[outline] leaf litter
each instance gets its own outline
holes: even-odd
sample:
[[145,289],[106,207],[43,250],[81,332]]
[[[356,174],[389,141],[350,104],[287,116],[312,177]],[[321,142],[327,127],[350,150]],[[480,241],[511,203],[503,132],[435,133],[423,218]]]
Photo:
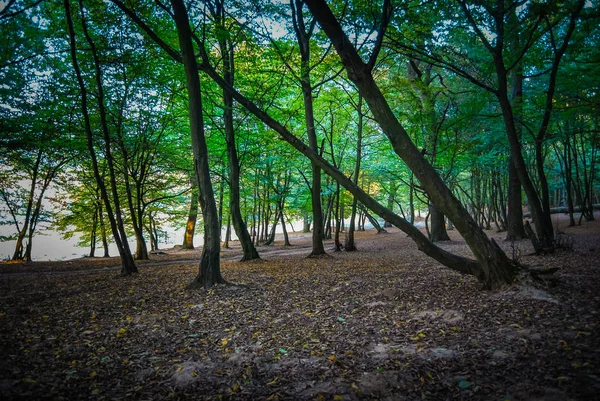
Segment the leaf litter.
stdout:
[[[197,272],[197,264],[171,257],[170,263],[154,268],[142,264],[140,275],[122,278],[110,269],[99,269],[83,259],[75,270],[93,269],[95,274],[5,274],[0,276],[0,347],[4,361],[0,367],[0,393],[3,399],[128,399],[351,400],[374,399],[403,400],[593,400],[600,392],[599,289],[600,279],[600,223],[590,222],[585,226],[562,230],[573,236],[575,252],[559,251],[543,257],[524,256],[520,262],[560,268],[553,279],[537,283],[523,283],[496,293],[482,291],[474,279],[448,270],[420,254],[402,233],[392,230],[389,236],[377,236],[371,232],[358,233],[358,253],[331,253],[331,259],[305,259],[311,238],[292,234],[298,246],[289,254],[283,246],[260,247],[264,260],[248,262],[223,261],[222,272],[228,280],[248,287],[217,286],[209,290],[191,291],[185,288]],[[451,231],[452,241],[440,245],[454,252],[469,254],[459,236]],[[46,268],[41,261],[32,271],[61,271],[56,263]],[[503,247],[502,233],[487,232]],[[529,244],[524,241],[516,243],[527,254]]]

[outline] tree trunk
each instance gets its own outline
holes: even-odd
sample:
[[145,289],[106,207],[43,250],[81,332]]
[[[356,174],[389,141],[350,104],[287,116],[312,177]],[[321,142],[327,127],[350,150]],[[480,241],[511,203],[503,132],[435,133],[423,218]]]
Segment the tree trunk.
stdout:
[[[396,192],[397,189],[395,184],[391,182],[390,192],[389,190],[388,197],[388,203],[387,205],[388,209],[393,210],[395,202],[395,198]],[[387,228],[392,227],[392,224],[385,220],[383,228]]]
[[85,129],[88,149],[91,159],[95,179],[100,191],[100,195],[106,209],[114,239],[121,258],[121,275],[128,275],[138,273],[127,240],[120,211],[120,204],[116,188],[116,182],[111,150],[104,100],[101,71],[95,45],[88,33],[85,19],[82,18],[82,27],[88,43],[92,50],[96,72],[95,77],[97,88],[97,98],[105,146],[105,157],[110,171],[110,181],[115,209],[114,213],[103,178],[100,176],[88,108],[88,99],[87,90],[79,66],[77,58],[75,33],[71,13],[71,6],[69,0],[64,0],[64,4],[68,25],[69,38],[71,58],[81,93],[81,106]]
[[[356,110],[358,114],[357,129],[356,159],[354,173],[353,172],[354,183],[358,184],[359,181],[361,160],[362,156],[362,144],[363,122],[364,115],[362,110],[363,98],[359,92]],[[357,250],[354,237],[354,233],[356,228],[356,217],[358,202],[357,198],[354,196],[352,204],[350,220],[348,230],[345,237],[344,249],[349,252]]]
[[[366,209],[366,208],[361,207],[361,212],[362,212],[365,219],[368,219],[371,224],[376,229],[377,233],[378,234],[387,233],[387,232],[379,223]],[[363,231],[364,229],[364,222],[363,224]]]
[[26,209],[25,218],[22,228],[18,233],[15,248],[13,255],[12,260],[19,260],[23,259],[23,245],[24,239],[26,235],[33,208],[35,189],[36,187],[40,164],[43,153],[42,149],[39,149],[36,158],[33,168],[32,174],[31,185],[29,192]]
[[305,211],[303,211],[303,233],[306,233],[310,232],[311,226],[311,222],[308,213]]
[[[235,140],[235,134],[233,122],[233,98],[230,92],[223,90],[224,102],[224,118],[229,168],[229,183],[230,187],[229,208],[231,218],[233,226],[243,251],[242,261],[251,260],[260,258],[258,253],[248,232],[247,226],[242,216],[240,206],[240,169]],[[224,41],[220,41],[220,45],[225,52],[223,58],[225,80],[233,87],[233,50]]]
[[[310,39],[311,31],[307,32],[304,23],[304,18],[302,10],[303,4],[302,0],[293,0],[290,2],[292,9],[292,20],[300,50],[301,58],[301,71],[300,75],[304,106],[306,128],[310,147],[313,151],[318,152],[318,145],[314,119],[312,87],[310,73]],[[308,256],[317,256],[326,254],[323,243],[324,233],[323,214],[321,204],[321,171],[318,165],[311,162],[312,177],[311,200],[313,223],[312,246],[312,253]]]
[[204,226],[204,241],[199,268],[199,273],[190,285],[191,288],[210,288],[215,284],[227,282],[221,277],[220,264],[220,230],[216,204],[212,187],[208,161],[208,155],[205,137],[202,102],[202,96],[197,64],[192,43],[192,35],[187,12],[183,0],[171,0],[173,15],[177,28],[179,42],[183,64],[185,69],[188,97],[188,109],[191,129],[192,145],[196,177],[199,188],[200,200]]
[[198,191],[196,183],[194,179],[192,179],[192,187],[190,205],[186,225],[182,247],[182,249],[194,249],[194,243],[193,243],[198,213]]
[[106,227],[104,219],[104,215],[102,205],[101,199],[98,199],[98,209],[101,237],[103,249],[103,257],[105,258],[110,258],[108,241]]
[[231,217],[232,216],[228,215],[227,220],[227,224],[224,242],[223,243],[223,248],[228,249],[229,247],[229,243],[231,239]]
[[283,210],[284,210],[284,206],[282,203],[280,206],[281,211],[280,216],[280,220],[282,228],[284,239],[284,246],[291,246],[291,244],[289,240],[289,237],[288,232],[286,228],[285,217]]
[[446,230],[445,217],[442,212],[441,214],[432,202],[429,203],[430,221],[430,238],[432,242],[449,241],[450,239]]
[[335,223],[334,246],[334,251],[337,252],[341,251],[342,245],[340,241],[341,221],[340,212],[341,214],[340,203],[340,198],[341,194],[340,187],[339,183],[336,183],[336,189],[335,212]]

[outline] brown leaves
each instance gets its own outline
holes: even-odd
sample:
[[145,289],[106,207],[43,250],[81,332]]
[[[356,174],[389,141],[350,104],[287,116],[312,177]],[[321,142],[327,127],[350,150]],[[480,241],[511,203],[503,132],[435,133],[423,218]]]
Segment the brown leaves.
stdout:
[[[196,263],[146,269],[134,277],[122,279],[109,272],[90,275],[50,276],[43,280],[13,277],[0,281],[0,350],[7,360],[0,367],[0,375],[13,383],[5,390],[9,397],[27,396],[35,398],[51,392],[68,400],[82,394],[107,398],[196,399],[200,393],[207,399],[375,399],[401,393],[409,399],[497,399],[512,394],[522,394],[521,384],[532,390],[538,385],[568,391],[575,400],[588,389],[600,391],[600,384],[590,376],[600,364],[597,339],[600,299],[596,298],[599,269],[577,267],[578,274],[586,274],[585,280],[566,276],[558,287],[545,289],[558,303],[538,299],[480,292],[475,281],[431,264],[397,233],[384,237],[361,233],[360,253],[337,253],[328,259],[304,259],[302,254],[271,256],[251,263],[223,262],[223,274],[230,281],[248,284],[248,288],[217,286],[209,291],[187,291],[183,289],[196,273]],[[576,263],[577,252],[556,263]],[[447,246],[460,246],[458,240]]]

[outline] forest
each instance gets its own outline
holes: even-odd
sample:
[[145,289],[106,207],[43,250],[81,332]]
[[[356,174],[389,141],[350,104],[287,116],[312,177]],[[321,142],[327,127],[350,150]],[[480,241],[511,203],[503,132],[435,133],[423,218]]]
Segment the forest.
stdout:
[[[596,0],[276,0],[0,0],[0,229],[0,241],[11,245],[11,255],[0,263],[2,353],[12,362],[0,370],[0,394],[12,399],[387,399],[591,400],[599,391],[600,344],[593,333],[599,329],[600,229],[597,222],[600,205],[600,8]],[[87,257],[59,263],[35,259],[33,250],[44,235],[76,240]],[[184,240],[173,249],[162,249],[168,231],[175,229]]]

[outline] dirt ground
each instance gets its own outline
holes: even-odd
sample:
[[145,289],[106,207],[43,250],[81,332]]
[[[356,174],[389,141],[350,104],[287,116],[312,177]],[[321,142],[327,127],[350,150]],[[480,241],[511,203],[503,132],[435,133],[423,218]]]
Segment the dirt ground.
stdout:
[[[525,264],[561,269],[550,279],[539,283],[526,279],[500,292],[483,291],[473,278],[455,273],[423,255],[404,234],[394,229],[378,236],[372,231],[357,233],[358,252],[330,252],[328,257],[306,259],[310,251],[310,234],[292,234],[292,247],[283,247],[280,241],[269,247],[258,247],[263,260],[241,263],[239,246],[222,252],[222,273],[228,281],[246,286],[218,286],[210,290],[191,291],[185,288],[197,272],[199,251],[166,250],[139,265],[140,273],[132,277],[119,277],[117,259],[88,258],[59,262],[34,262],[27,264],[0,263],[0,389],[0,398],[31,400],[123,399],[146,400],[178,399],[301,400],[597,400],[600,393],[600,217],[579,227],[567,227],[563,216],[556,215],[555,222],[569,248],[544,256],[532,256],[528,241],[503,242],[504,233],[488,232],[510,256]],[[470,252],[456,232],[450,232],[452,240],[441,244],[446,249],[466,255]]]

